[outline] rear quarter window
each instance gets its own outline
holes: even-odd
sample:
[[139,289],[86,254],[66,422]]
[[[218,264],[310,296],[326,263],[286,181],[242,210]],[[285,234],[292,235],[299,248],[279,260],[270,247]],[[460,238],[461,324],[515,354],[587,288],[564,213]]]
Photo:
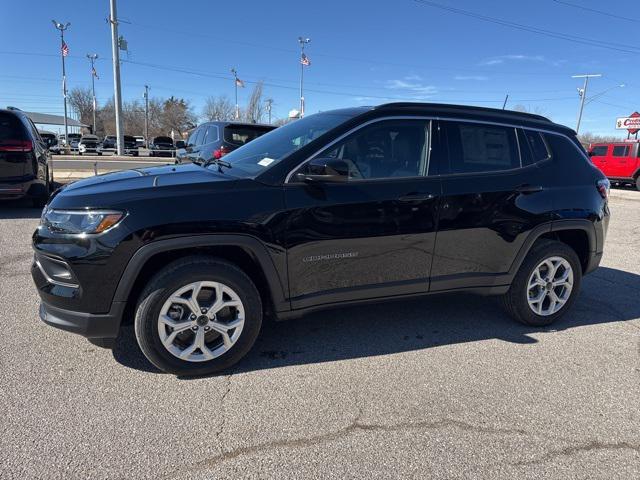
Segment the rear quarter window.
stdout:
[[231,125],[224,128],[224,141],[237,145],[243,145],[270,131],[269,129],[247,126],[235,126]]
[[[534,163],[550,159],[552,155],[543,135],[539,132],[530,130],[524,130],[524,135],[527,145],[521,145],[521,149],[529,148],[530,155],[529,160]],[[523,156],[523,164],[527,164],[524,160],[525,156]]]
[[28,139],[26,131],[22,124],[14,115],[6,114],[0,114],[0,141],[9,140],[26,140]]

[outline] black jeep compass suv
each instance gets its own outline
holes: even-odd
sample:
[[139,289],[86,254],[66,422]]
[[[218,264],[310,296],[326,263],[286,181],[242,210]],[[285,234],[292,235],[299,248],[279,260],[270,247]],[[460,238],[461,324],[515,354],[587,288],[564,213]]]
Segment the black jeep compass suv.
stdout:
[[35,256],[32,274],[42,300],[40,316],[48,324],[83,335],[106,346],[117,336],[121,323],[134,317],[136,338],[146,357],[161,370],[178,374],[207,374],[231,366],[247,353],[258,336],[265,314],[284,320],[314,309],[459,290],[501,296],[507,311],[517,320],[535,326],[547,325],[564,315],[577,298],[582,276],[594,270],[600,262],[609,218],[607,179],[591,164],[573,131],[539,116],[484,108],[431,104],[397,103],[371,108],[356,108],[317,113],[279,128],[220,158],[201,163],[121,171],[79,181],[57,191],[43,212],[42,221],[33,237]]

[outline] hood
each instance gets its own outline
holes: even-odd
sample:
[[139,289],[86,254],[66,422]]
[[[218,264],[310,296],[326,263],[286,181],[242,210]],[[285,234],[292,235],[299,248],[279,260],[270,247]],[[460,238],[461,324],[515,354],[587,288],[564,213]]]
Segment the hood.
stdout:
[[172,165],[126,170],[89,177],[72,183],[60,189],[51,202],[52,206],[58,207],[63,206],[70,207],[79,201],[86,206],[92,206],[96,201],[112,203],[120,203],[134,197],[146,197],[180,195],[187,191],[197,191],[202,189],[211,190],[211,183],[226,185],[238,179],[227,174],[193,164]]

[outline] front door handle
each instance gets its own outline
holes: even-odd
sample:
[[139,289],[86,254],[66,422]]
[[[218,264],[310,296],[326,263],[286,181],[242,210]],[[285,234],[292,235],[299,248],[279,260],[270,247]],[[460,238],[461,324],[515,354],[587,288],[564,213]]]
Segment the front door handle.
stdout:
[[539,192],[543,190],[543,187],[538,185],[531,185],[527,184],[525,185],[521,185],[515,188],[516,192],[526,194]]
[[434,194],[426,193],[413,193],[398,197],[398,201],[403,202],[413,202],[431,200],[435,198]]

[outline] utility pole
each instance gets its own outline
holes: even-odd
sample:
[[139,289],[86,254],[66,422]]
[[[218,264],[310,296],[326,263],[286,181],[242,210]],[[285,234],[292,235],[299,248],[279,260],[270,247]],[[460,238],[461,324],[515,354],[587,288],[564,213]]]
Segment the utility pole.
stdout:
[[122,106],[121,94],[120,71],[119,49],[118,38],[118,24],[117,17],[116,0],[110,0],[110,15],[109,22],[111,26],[112,42],[112,50],[114,86],[115,119],[116,127],[117,149],[117,154],[121,156],[124,152],[123,143],[122,118],[121,114]]
[[144,86],[145,90],[144,96],[145,102],[145,141],[148,146],[149,142],[148,119],[149,113],[149,102],[148,95],[149,87],[150,86],[146,85]]
[[235,99],[235,120],[239,120],[240,116],[239,106],[238,101],[238,89],[239,83],[243,83],[239,80],[237,73],[237,69],[233,68],[232,67],[231,72],[234,76]]
[[272,120],[272,109],[273,99],[270,98],[266,100],[266,109],[268,113],[268,123],[271,124]]
[[304,53],[304,49],[306,44],[310,43],[311,40],[308,38],[299,37],[298,40],[301,48],[300,67],[301,65],[300,84],[300,113],[299,118],[302,118],[304,115],[304,104],[303,87],[304,67],[310,64],[307,58]]
[[580,75],[575,75],[571,78],[584,78],[583,88],[578,88],[578,93],[580,97],[580,106],[577,120],[576,133],[579,133],[585,102],[587,91],[589,78],[601,77],[601,74],[584,74]]
[[64,41],[64,31],[69,28],[71,24],[68,21],[65,25],[52,19],[52,22],[56,29],[60,30],[61,46],[62,72],[62,77],[63,83],[62,87],[63,91],[64,107],[64,119],[65,141],[65,149],[68,153],[69,149],[68,129],[67,112],[67,94],[66,81],[65,58],[68,53],[68,48]]
[[96,115],[97,105],[95,91],[95,77],[97,76],[95,68],[95,61],[99,56],[96,54],[87,54],[87,58],[89,59],[91,66],[92,93],[93,105],[93,125],[92,132],[95,136],[96,130]]

